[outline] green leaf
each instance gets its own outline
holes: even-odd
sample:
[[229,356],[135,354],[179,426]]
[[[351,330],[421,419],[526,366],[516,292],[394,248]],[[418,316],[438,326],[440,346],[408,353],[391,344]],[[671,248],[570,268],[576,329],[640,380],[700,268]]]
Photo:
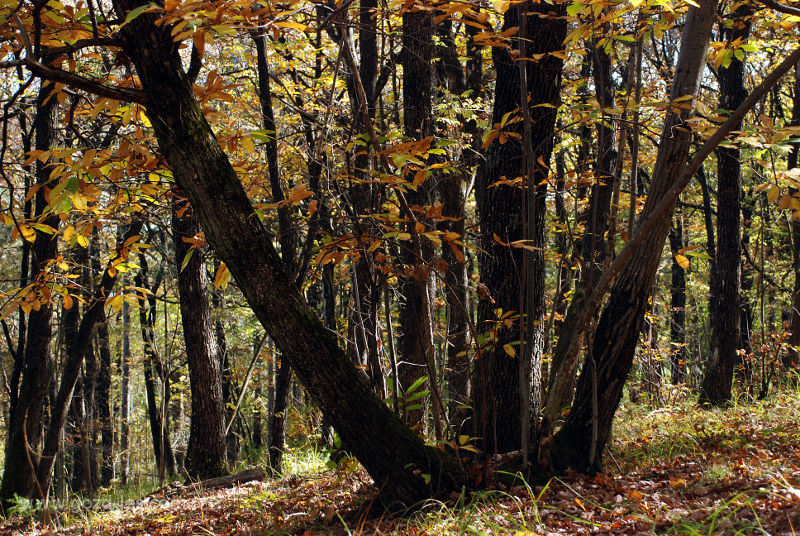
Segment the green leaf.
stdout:
[[140,15],[145,12],[157,10],[159,7],[155,4],[152,3],[148,4],[142,5],[130,11],[122,25],[118,29],[124,26],[132,21]]
[[193,254],[195,250],[194,249],[190,249],[187,253],[182,262],[180,270],[181,272],[185,269]]
[[417,389],[427,381],[427,376],[424,376],[417,379],[405,392],[406,396],[407,395],[411,393]]
[[577,2],[573,2],[568,6],[566,11],[568,16],[574,16],[581,12],[584,9],[585,5],[581,3]]

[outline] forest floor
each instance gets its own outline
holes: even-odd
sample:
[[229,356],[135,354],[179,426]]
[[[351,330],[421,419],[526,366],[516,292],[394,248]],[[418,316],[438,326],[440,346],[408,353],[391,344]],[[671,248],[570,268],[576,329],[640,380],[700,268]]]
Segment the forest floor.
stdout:
[[621,409],[615,425],[613,445],[606,454],[606,472],[592,478],[573,474],[551,481],[545,486],[484,490],[439,502],[431,501],[409,517],[380,516],[370,478],[354,461],[331,471],[320,464],[317,469],[271,481],[253,482],[234,488],[168,498],[156,496],[103,511],[80,509],[53,513],[49,523],[41,522],[41,514],[14,517],[0,524],[0,534],[128,535],[253,534],[299,535],[342,534],[410,536],[507,534],[513,536],[569,534],[755,534],[800,535],[800,392],[776,394],[766,401],[738,405],[724,410],[703,411],[686,404],[667,406],[655,410],[629,404]]

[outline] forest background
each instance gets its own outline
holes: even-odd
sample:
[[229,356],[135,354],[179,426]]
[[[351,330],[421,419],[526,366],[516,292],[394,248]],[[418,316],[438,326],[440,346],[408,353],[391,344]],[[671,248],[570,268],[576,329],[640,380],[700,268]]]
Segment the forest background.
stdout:
[[373,478],[387,507],[482,483],[488,474],[469,465],[487,455],[518,452],[513,465],[533,481],[571,470],[599,471],[626,380],[631,401],[660,404],[697,395],[704,406],[726,406],[737,393],[764,399],[776,383],[797,382],[800,338],[800,207],[795,137],[800,125],[800,50],[791,49],[800,9],[768,0],[756,2],[394,2],[94,2],[70,4],[41,0],[0,5],[2,88],[2,299],[5,461],[0,499],[7,508],[19,497],[43,498],[72,490],[89,493],[144,472],[160,480],[184,470],[191,479],[220,476],[235,462],[266,446],[270,466],[280,472],[287,435],[352,452]]

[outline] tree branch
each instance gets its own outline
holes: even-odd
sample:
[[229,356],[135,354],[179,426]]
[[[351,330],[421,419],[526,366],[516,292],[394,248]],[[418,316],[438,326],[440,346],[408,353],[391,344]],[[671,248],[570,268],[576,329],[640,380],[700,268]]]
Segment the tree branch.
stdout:
[[783,4],[782,4],[775,0],[756,0],[760,3],[770,8],[783,13],[791,15],[800,16],[800,8],[797,8]]
[[29,58],[25,60],[26,67],[35,75],[53,82],[62,83],[98,96],[122,101],[135,103],[147,106],[149,102],[144,92],[136,89],[110,86],[62,69],[45,65],[35,60]]
[[62,46],[49,48],[45,48],[42,53],[42,56],[58,55],[72,53],[76,52],[84,48],[95,46],[106,46],[121,47],[122,45],[121,40],[111,37],[106,38],[90,38],[78,40],[73,44],[69,44]]

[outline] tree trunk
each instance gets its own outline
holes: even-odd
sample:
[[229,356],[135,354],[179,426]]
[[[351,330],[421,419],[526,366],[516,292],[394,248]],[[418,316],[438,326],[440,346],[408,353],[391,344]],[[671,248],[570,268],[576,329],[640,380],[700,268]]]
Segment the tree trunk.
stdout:
[[[287,417],[288,402],[292,373],[288,360],[280,356],[280,366],[276,378],[273,404],[270,408],[269,421],[269,466],[275,472],[280,474],[283,470],[282,462],[285,449],[285,428]],[[276,353],[276,362],[278,357]]]
[[[795,276],[793,289],[791,297],[791,310],[789,348],[783,364],[788,369],[800,367],[800,218],[792,216],[791,221],[792,268]],[[800,66],[796,66],[794,70],[793,91],[793,100],[791,122],[791,126],[800,126]],[[800,139],[795,138],[788,159],[787,168],[790,170],[798,167],[798,156],[800,152]],[[798,190],[789,192],[793,195],[798,195]]]
[[[27,445],[36,446],[41,436],[44,399],[50,379],[51,324],[53,308],[49,295],[41,294],[41,305],[30,312],[28,319],[27,338],[22,359],[21,379],[18,397],[8,425],[3,478],[0,488],[0,499],[3,509],[7,511],[13,496],[39,498],[39,490],[34,489],[34,479],[35,469],[28,460],[35,464],[35,454],[28,451]],[[50,97],[55,88],[54,84],[42,80],[36,103],[36,117],[34,122],[36,150],[48,150],[56,145],[57,100]],[[36,238],[31,247],[33,273],[31,279],[35,283],[46,285],[50,277],[47,263],[57,256],[57,241],[49,234],[36,230]],[[36,160],[36,184],[41,185],[35,196],[35,214],[42,217],[48,204],[43,185],[50,180],[51,162]],[[52,213],[42,219],[41,223],[57,229],[59,225],[58,217]],[[47,63],[53,58],[47,58],[43,63]]]
[[[521,141],[522,121],[502,126],[502,133],[513,133],[501,144],[497,138],[487,147],[485,163],[478,172],[476,191],[481,228],[481,253],[479,257],[481,283],[486,291],[478,305],[478,332],[489,332],[496,328],[496,338],[479,351],[473,373],[473,399],[475,410],[475,435],[483,437],[483,449],[490,454],[521,449],[520,360],[513,343],[520,340],[520,319],[497,318],[506,313],[520,310],[524,299],[521,293],[523,266],[523,249],[507,245],[526,237],[522,214],[524,190],[517,186],[496,183],[504,177],[509,180],[528,175],[524,161],[525,153]],[[563,5],[536,4],[523,8],[534,15],[527,18],[527,35],[521,37],[532,40],[526,54],[530,56],[542,54],[543,58],[536,62],[529,62],[527,78],[531,122],[531,143],[535,172],[531,178],[536,186],[535,214],[542,219],[534,224],[539,235],[530,246],[541,247],[543,238],[544,193],[548,171],[542,163],[547,164],[552,150],[556,114],[554,108],[539,106],[543,104],[558,106],[563,61],[547,53],[561,49],[566,32],[566,23],[559,14],[563,15]],[[521,96],[519,62],[510,57],[507,48],[493,47],[493,57],[497,75],[492,123],[497,124],[520,107]],[[519,25],[520,7],[513,7],[505,13],[504,30]],[[543,277],[543,266],[530,265],[528,273]],[[513,319],[513,326],[509,327],[504,322]],[[530,311],[535,317],[544,311]],[[543,285],[543,278],[534,285]],[[553,11],[557,16],[546,16]]]
[[[622,395],[623,386],[631,366],[649,296],[661,256],[664,242],[668,232],[674,203],[667,216],[656,224],[648,238],[649,247],[640,247],[615,279],[608,302],[600,317],[589,356],[578,381],[574,403],[565,424],[553,439],[552,462],[557,467],[571,467],[579,471],[593,471],[600,467],[602,455],[610,434],[612,421]],[[716,11],[716,0],[702,0],[699,8],[690,8],[684,29],[680,52],[670,95],[672,99],[697,94]],[[673,181],[680,177],[688,157],[691,129],[685,123],[692,111],[671,109],[666,115],[650,190],[640,221],[644,221],[662,198],[666,196]]]
[[[420,235],[414,221],[407,221],[408,234],[418,234],[411,244],[402,246],[400,258],[405,271],[400,279],[400,301],[399,316],[401,331],[399,339],[400,352],[404,363],[397,368],[401,384],[405,390],[421,377],[427,376],[429,389],[432,394],[439,388],[434,359],[433,333],[430,302],[431,267],[429,263],[433,255],[433,247],[429,240]],[[421,140],[433,136],[432,107],[432,88],[433,28],[432,13],[426,9],[412,7],[404,10],[402,17],[404,133],[409,140]],[[433,180],[427,179],[405,194],[408,205],[423,207],[433,205]],[[421,407],[417,410],[407,410],[404,416],[407,424],[422,424],[422,433],[427,417],[425,397],[414,404]],[[434,394],[432,398],[435,436],[441,439],[441,421],[442,409],[439,405],[440,398]]]
[[[190,477],[204,479],[227,474],[224,409],[222,403],[222,381],[215,340],[211,323],[207,291],[207,281],[201,248],[192,249],[190,245],[200,229],[194,210],[176,197],[173,202],[173,225],[176,261],[179,272],[178,284],[182,325],[189,371],[192,401],[191,406],[190,434],[185,462],[186,471]],[[178,191],[172,194],[178,197]]]
[[[235,172],[204,117],[181,65],[181,59],[167,25],[155,26],[156,14],[142,13],[121,29],[124,50],[134,63],[149,101],[147,112],[159,141],[160,147],[178,183],[187,193],[208,240],[232,273],[257,317],[289,361],[298,378],[312,395],[351,451],[357,456],[382,491],[381,498],[384,503],[394,501],[410,504],[431,495],[432,487],[448,489],[455,485],[440,452],[429,448],[376,397],[317,317],[312,313],[286,273],[268,232],[261,224]],[[139,3],[115,0],[115,7],[122,18]]]
[[[739,360],[738,353],[740,338],[741,217],[741,177],[740,150],[736,147],[723,147],[718,148],[717,254],[715,266],[717,273],[711,278],[716,288],[711,289],[711,299],[716,300],[715,315],[711,317],[712,327],[712,353],[707,363],[700,393],[700,404],[719,406],[730,402],[734,367]],[[720,66],[718,73],[721,109],[731,111],[737,108],[748,95],[744,85],[744,62],[733,56],[729,67]],[[728,43],[738,40],[745,42],[749,35],[752,7],[748,4],[741,4],[731,16],[732,26],[724,28],[722,33]]]
[[[576,290],[567,309],[553,357],[553,363],[549,380],[545,414],[545,428],[549,429],[561,413],[571,403],[580,352],[568,354],[570,338],[583,308],[585,296],[590,294],[604,269],[610,249],[606,236],[610,225],[612,197],[618,180],[616,167],[617,155],[614,128],[609,123],[609,118],[605,117],[597,124],[598,152],[594,167],[594,182],[591,191],[582,245],[582,260],[583,266],[581,279],[576,283]],[[593,78],[597,100],[603,108],[612,109],[616,107],[610,55],[595,43],[591,50]]]
[[130,415],[131,403],[130,366],[131,358],[130,335],[130,307],[128,302],[123,302],[122,311],[122,350],[120,358],[120,366],[121,382],[120,395],[121,399],[120,406],[120,423],[121,481],[123,485],[128,483],[130,464],[130,453],[129,449],[130,437]]
[[159,271],[152,285],[148,278],[149,267],[145,254],[139,254],[140,270],[135,279],[135,284],[139,287],[149,291],[146,297],[147,307],[143,303],[139,310],[139,321],[143,344],[144,356],[143,368],[149,421],[154,455],[160,478],[163,481],[164,473],[175,474],[175,464],[169,436],[168,415],[166,411],[162,414],[162,407],[166,407],[168,399],[163,400],[161,404],[157,403],[154,366],[162,382],[168,382],[167,373],[158,351],[155,338],[155,326],[157,306],[156,294],[160,286],[163,275],[163,267]]
[[100,486],[107,487],[114,477],[113,436],[113,423],[110,402],[112,378],[110,345],[107,319],[104,308],[100,313],[97,328],[100,358],[100,365],[95,396],[96,400],[95,404],[98,409],[98,418],[101,430],[102,458],[100,477]]
[[686,363],[685,338],[686,310],[686,278],[685,271],[676,257],[684,246],[683,229],[683,215],[679,212],[676,216],[669,233],[670,250],[672,254],[670,295],[671,299],[670,332],[671,349],[670,353],[671,367],[671,382],[674,386],[686,382]]

